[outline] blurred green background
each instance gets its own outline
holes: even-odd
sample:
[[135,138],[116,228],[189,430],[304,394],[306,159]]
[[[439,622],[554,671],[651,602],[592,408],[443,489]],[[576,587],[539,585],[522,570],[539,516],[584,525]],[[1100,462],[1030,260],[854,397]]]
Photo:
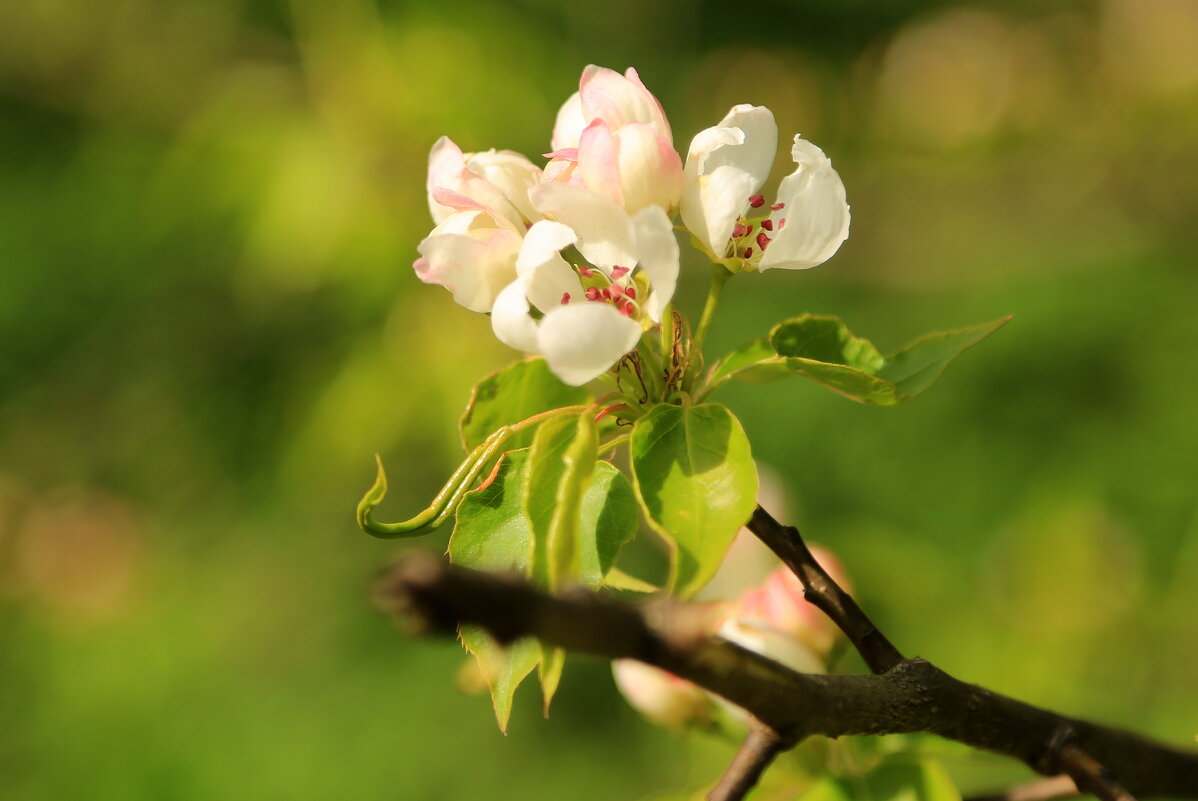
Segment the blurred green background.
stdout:
[[[577,658],[547,722],[531,687],[521,692],[509,737],[496,733],[488,702],[456,689],[464,655],[455,643],[402,639],[369,603],[373,575],[399,550],[356,531],[351,509],[371,480],[376,449],[390,466],[395,514],[421,507],[459,458],[455,423],[475,379],[515,358],[475,316],[411,275],[415,246],[430,228],[423,187],[427,148],[444,133],[466,148],[546,152],[554,114],[587,63],[636,68],[670,113],[679,150],[737,101],[771,105],[785,137],[798,130],[832,155],[853,204],[853,234],[832,263],[808,272],[737,278],[710,341],[728,348],[803,310],[837,314],[888,352],[920,332],[1015,315],[1013,323],[952,366],[940,384],[906,408],[864,408],[802,381],[725,393],[752,436],[756,455],[780,476],[792,520],[843,557],[866,605],[904,648],[967,678],[1035,702],[1191,744],[1198,725],[1198,518],[1196,514],[1198,287],[1198,1],[1120,0],[979,3],[885,0],[762,2],[745,11],[710,1],[378,3],[368,0],[13,0],[0,3],[0,797],[26,799],[626,799],[715,778],[729,748],[653,730],[618,700],[603,663]],[[972,788],[1027,776],[1008,762],[958,756],[947,763]],[[707,276],[695,258],[680,301],[694,314]]]

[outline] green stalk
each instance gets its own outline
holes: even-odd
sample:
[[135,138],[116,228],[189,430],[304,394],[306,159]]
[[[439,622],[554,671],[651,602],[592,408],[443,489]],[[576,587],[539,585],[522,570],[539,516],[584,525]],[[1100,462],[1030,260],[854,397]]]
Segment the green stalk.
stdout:
[[700,351],[704,342],[718,303],[722,290],[733,274],[727,268],[720,264],[713,264],[711,281],[707,298],[692,344],[693,350]]

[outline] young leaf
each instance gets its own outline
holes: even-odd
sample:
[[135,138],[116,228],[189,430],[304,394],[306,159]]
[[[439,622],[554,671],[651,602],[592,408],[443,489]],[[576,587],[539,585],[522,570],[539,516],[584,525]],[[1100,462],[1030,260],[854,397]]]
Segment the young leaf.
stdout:
[[[560,407],[586,403],[591,398],[584,388],[567,386],[550,372],[544,358],[532,357],[512,364],[482,379],[474,388],[459,426],[463,446],[468,452],[485,440],[489,434],[502,426],[518,422],[541,412]],[[531,442],[532,432],[519,432],[508,443],[509,450],[527,447]]]
[[703,396],[731,380],[748,381],[772,380],[787,374],[800,375],[855,400],[872,405],[889,406],[910,400],[927,388],[960,353],[988,336],[1007,322],[1009,317],[968,328],[925,335],[891,356],[882,357],[869,341],[854,336],[838,318],[808,314],[781,323],[773,329],[768,340],[758,340],[742,346],[720,361],[710,375]]
[[[521,506],[522,489],[527,476],[527,450],[505,453],[491,482],[465,496],[457,511],[457,523],[449,544],[449,556],[453,563],[484,570],[514,570],[527,574],[532,560],[528,523]],[[478,661],[488,683],[499,728],[506,732],[515,689],[536,666],[540,656],[540,647],[534,640],[518,641],[504,649],[479,628],[463,627],[460,632],[462,643]]]
[[746,436],[738,420],[722,405],[675,406],[662,404],[637,421],[631,436],[630,448],[635,490],[651,525],[672,545],[670,589],[683,598],[698,590],[714,574],[738,529],[747,521],[756,505],[757,475]]
[[[505,453],[490,481],[465,496],[457,510],[456,526],[449,544],[449,556],[452,563],[484,570],[515,570],[529,576],[532,571],[533,538],[523,499],[529,479],[529,453],[527,449]],[[582,583],[596,587],[610,568],[620,547],[634,535],[637,521],[632,489],[627,479],[607,462],[595,462],[592,476],[582,499],[579,528],[579,541]],[[481,630],[464,626],[460,636],[467,649],[478,659],[490,687],[494,709],[501,729],[506,729],[514,690],[541,660],[541,646],[533,640],[518,641],[503,649]],[[542,668],[543,680],[556,689],[562,662],[551,655],[549,667]]]
[[580,414],[555,417],[540,425],[529,451],[529,478],[524,491],[524,508],[530,522],[533,541],[533,577],[543,585],[553,590],[567,580],[581,578],[580,520],[583,495],[588,486],[597,458],[597,433],[592,411],[588,410]]

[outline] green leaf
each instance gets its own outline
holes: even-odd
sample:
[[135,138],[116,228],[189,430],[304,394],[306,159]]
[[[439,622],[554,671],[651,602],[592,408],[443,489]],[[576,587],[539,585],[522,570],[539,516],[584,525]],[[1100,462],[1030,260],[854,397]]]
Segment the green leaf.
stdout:
[[[492,477],[481,487],[465,495],[457,511],[456,527],[448,545],[451,562],[484,570],[513,570],[531,576],[533,563],[532,524],[525,510],[524,496],[530,481],[530,451],[526,449],[504,454]],[[589,586],[598,586],[614,562],[621,546],[634,536],[638,518],[631,483],[609,463],[592,459],[591,475],[578,509],[577,549],[581,569],[580,580]],[[478,660],[486,676],[500,729],[506,729],[513,693],[520,682],[541,662],[540,676],[550,699],[560,678],[564,655],[547,649],[543,663],[540,646],[534,641],[512,643],[505,651],[481,630],[464,627],[461,633],[463,643]],[[576,416],[563,417],[573,426],[579,425]]]
[[617,568],[613,568],[605,577],[604,585],[613,589],[644,593],[656,593],[660,588],[648,582],[626,573]]
[[[591,398],[584,388],[567,386],[550,372],[544,358],[534,357],[512,364],[486,377],[476,384],[459,425],[463,447],[469,451],[485,440],[490,433],[505,425],[516,423],[542,412],[565,406],[587,403]],[[507,445],[509,449],[525,448],[531,443],[532,431],[515,434]]]
[[[582,580],[581,515],[583,502],[597,459],[598,436],[592,410],[588,408],[578,415],[561,415],[543,423],[538,429],[529,452],[530,474],[524,493],[524,503],[533,539],[533,576],[552,591],[569,580]],[[565,658],[564,649],[543,647],[539,673],[546,716],[560,680]]]
[[514,693],[521,682],[536,668],[541,657],[540,644],[535,640],[526,638],[510,643],[506,648],[500,645],[482,629],[471,626],[463,626],[459,632],[462,643],[478,662],[488,685],[498,726],[506,734],[510,718]]
[[[494,571],[513,570],[528,574],[532,558],[528,523],[521,506],[522,489],[527,476],[527,450],[506,453],[491,480],[478,489],[466,494],[457,510],[457,523],[449,544],[450,562],[477,569]],[[478,661],[488,683],[499,728],[506,733],[514,693],[518,685],[536,666],[540,658],[540,645],[534,640],[517,641],[504,649],[482,630],[474,627],[463,627],[460,632],[462,643]]]
[[529,452],[529,478],[524,491],[524,505],[531,527],[533,542],[533,577],[552,591],[568,580],[581,578],[580,522],[582,502],[597,460],[598,437],[592,411],[588,409],[577,415],[564,415],[552,418],[538,428]]
[[671,591],[685,598],[697,590],[713,576],[738,529],[749,519],[756,504],[757,475],[746,436],[738,420],[722,405],[673,406],[658,405],[634,424],[630,445],[635,491],[652,526],[671,544]]
[[893,355],[882,357],[871,343],[853,335],[839,318],[807,314],[779,324],[771,332],[766,350],[766,340],[758,340],[742,346],[720,361],[712,372],[704,395],[732,380],[749,381],[773,380],[788,374],[800,375],[857,401],[873,405],[888,406],[908,401],[930,386],[960,353],[988,336],[1007,322],[1011,317],[962,329],[924,335]]

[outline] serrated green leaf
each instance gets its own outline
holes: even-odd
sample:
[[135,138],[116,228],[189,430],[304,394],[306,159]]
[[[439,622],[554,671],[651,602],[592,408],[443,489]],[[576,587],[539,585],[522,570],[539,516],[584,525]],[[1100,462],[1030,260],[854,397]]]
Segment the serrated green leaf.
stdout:
[[530,522],[533,541],[533,576],[541,585],[554,590],[566,580],[581,580],[580,518],[581,504],[597,459],[598,436],[590,410],[580,414],[555,417],[540,425],[529,450],[529,478],[524,491],[524,508]]
[[871,375],[877,372],[884,363],[883,358],[869,341],[853,335],[839,318],[828,316],[806,314],[775,326],[768,339],[776,354],[780,356],[848,366]]
[[896,353],[886,358],[883,367],[877,372],[877,376],[894,384],[899,395],[904,398],[914,397],[933,383],[956,356],[981,341],[1010,321],[1009,316],[995,321],[955,330],[931,333],[921,336]]
[[698,590],[714,574],[738,529],[749,519],[756,504],[757,475],[747,438],[738,420],[723,405],[673,406],[658,405],[635,423],[630,443],[634,485],[639,501],[653,527],[671,544],[671,592],[684,597]]
[[[457,510],[457,522],[449,544],[449,556],[452,563],[483,570],[514,570],[527,574],[532,558],[528,524],[521,506],[522,489],[527,476],[527,450],[506,453],[491,480],[482,487],[466,494]],[[464,646],[477,659],[487,681],[499,729],[506,732],[515,690],[540,660],[540,647],[534,640],[518,641],[504,649],[482,630],[474,627],[463,627],[459,633]]]
[[[524,503],[534,543],[533,576],[552,591],[569,581],[582,579],[581,515],[583,502],[597,459],[598,435],[592,411],[588,409],[577,415],[564,415],[551,419],[539,427],[529,451],[530,475],[524,491]],[[560,648],[543,648],[539,672],[546,716],[560,680],[566,653]]]
[[775,379],[787,374],[800,375],[854,400],[872,405],[889,406],[908,401],[929,387],[955,357],[1005,324],[1010,318],[961,329],[924,335],[893,355],[882,357],[870,342],[853,335],[839,318],[807,314],[781,323],[772,330],[768,341],[772,354],[766,352],[763,339],[749,343],[734,351],[718,364],[708,380],[704,395],[732,380],[749,382]]
[[505,647],[501,646],[482,629],[465,625],[459,632],[462,643],[478,662],[488,685],[498,726],[505,734],[509,724],[514,694],[519,685],[536,668],[541,657],[540,644],[532,639],[519,639]]
[[[585,388],[568,386],[550,372],[544,359],[540,357],[533,357],[512,364],[484,378],[474,387],[466,409],[459,423],[460,434],[464,448],[469,451],[485,440],[490,433],[505,425],[510,425],[542,412],[561,407],[586,403],[591,399]],[[529,447],[533,435],[530,431],[515,434],[508,443],[509,450]]]

